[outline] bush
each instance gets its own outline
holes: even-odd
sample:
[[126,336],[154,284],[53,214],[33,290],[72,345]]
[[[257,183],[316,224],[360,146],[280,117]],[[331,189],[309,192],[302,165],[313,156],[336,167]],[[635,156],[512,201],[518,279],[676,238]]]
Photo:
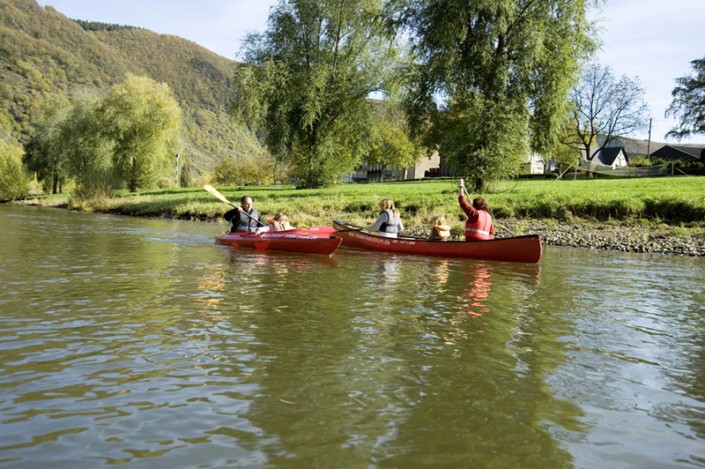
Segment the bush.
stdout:
[[28,194],[28,178],[22,163],[23,150],[18,146],[12,145],[4,140],[0,139],[0,200],[3,201],[15,200],[23,198]]
[[174,179],[164,176],[160,176],[157,181],[157,186],[161,189],[169,189],[175,187]]

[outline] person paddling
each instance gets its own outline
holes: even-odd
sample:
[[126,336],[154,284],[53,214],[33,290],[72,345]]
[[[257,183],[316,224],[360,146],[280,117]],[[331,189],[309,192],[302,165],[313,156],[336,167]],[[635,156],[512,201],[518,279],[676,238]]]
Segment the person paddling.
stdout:
[[231,232],[256,232],[258,226],[266,226],[259,212],[253,206],[252,208],[253,201],[251,197],[245,195],[241,199],[241,205],[232,209],[223,215],[224,219],[232,223]]
[[465,240],[470,241],[487,240],[494,239],[494,228],[487,204],[484,198],[478,197],[473,200],[471,205],[467,202],[464,196],[465,186],[462,177],[459,181],[459,193],[458,198],[460,206],[468,218],[465,224]]

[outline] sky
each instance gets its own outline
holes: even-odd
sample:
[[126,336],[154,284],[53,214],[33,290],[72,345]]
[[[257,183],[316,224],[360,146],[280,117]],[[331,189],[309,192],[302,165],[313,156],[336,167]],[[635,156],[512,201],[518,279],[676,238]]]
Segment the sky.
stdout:
[[[691,61],[705,57],[705,34],[702,29],[705,18],[705,0],[607,0],[604,5],[591,11],[590,19],[596,21],[603,46],[596,59],[602,65],[610,67],[616,79],[624,76],[637,81],[644,90],[651,120],[651,141],[677,144],[676,140],[665,138],[665,134],[676,125],[676,121],[663,115],[673,99],[671,94],[677,78],[694,74]],[[157,33],[176,35],[192,41],[229,59],[240,60],[240,44],[247,33],[265,31],[271,6],[276,4],[276,0],[37,0],[41,6],[51,6],[69,18],[142,27]],[[679,143],[705,143],[705,134],[691,139],[684,139]],[[648,139],[649,133],[646,127],[643,132],[632,134],[631,138]]]

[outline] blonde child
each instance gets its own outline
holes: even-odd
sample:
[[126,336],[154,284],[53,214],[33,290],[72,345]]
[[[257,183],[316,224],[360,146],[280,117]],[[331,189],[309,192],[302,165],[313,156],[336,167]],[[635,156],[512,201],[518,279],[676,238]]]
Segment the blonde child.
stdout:
[[289,230],[293,229],[289,222],[288,216],[282,213],[277,213],[273,218],[267,221],[267,226],[257,229],[257,234],[264,232],[273,231],[280,231]]
[[429,239],[433,241],[448,241],[451,237],[450,228],[447,224],[444,216],[438,215],[440,216],[434,216],[432,220],[433,225],[431,230],[431,234]]

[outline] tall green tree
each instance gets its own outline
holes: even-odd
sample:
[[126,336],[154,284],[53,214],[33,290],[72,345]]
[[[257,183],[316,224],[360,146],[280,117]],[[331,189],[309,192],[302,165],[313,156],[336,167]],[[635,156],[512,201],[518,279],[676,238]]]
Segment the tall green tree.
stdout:
[[666,116],[670,116],[679,120],[678,126],[668,132],[666,136],[671,136],[680,139],[692,135],[701,134],[705,134],[705,57],[690,62],[696,75],[690,75],[678,78],[676,81],[677,85],[672,92],[673,100],[666,112]]
[[154,180],[158,169],[171,164],[173,155],[181,149],[179,134],[181,126],[181,110],[168,85],[157,82],[149,78],[128,74],[125,81],[112,87],[109,94],[102,102],[97,116],[105,136],[113,142],[113,173],[134,193],[138,188],[149,186]]
[[69,177],[66,165],[66,155],[61,149],[63,140],[61,128],[71,110],[73,105],[67,97],[58,94],[48,96],[39,112],[39,118],[34,132],[25,147],[24,162],[28,170],[36,173],[37,179],[43,183],[45,192],[60,193],[63,185]]
[[118,182],[114,175],[112,167],[112,158],[113,143],[104,134],[99,117],[100,103],[97,99],[84,98],[74,100],[74,105],[61,126],[60,139],[58,149],[65,157],[66,167],[68,172],[76,182],[75,196],[81,199],[89,199],[102,196],[108,196],[112,190],[117,187]]
[[367,99],[369,94],[382,89],[385,78],[393,68],[397,55],[393,42],[393,30],[383,18],[383,0],[281,0],[269,17],[269,27],[265,33],[248,36],[244,46],[246,64],[239,69],[236,79],[237,97],[233,111],[238,118],[249,123],[259,131],[271,153],[279,160],[287,162],[299,187],[319,187],[332,183],[359,162],[368,149],[368,137],[372,109]]
[[467,176],[478,191],[487,180],[511,175],[530,150],[541,151],[555,144],[558,125],[567,111],[568,92],[577,79],[580,62],[595,49],[585,12],[593,0],[480,0],[471,2],[454,0],[398,0],[397,18],[409,28],[417,61],[413,76],[413,86],[407,100],[415,129],[420,129],[429,122],[438,128],[427,134],[427,145],[437,145],[440,153],[456,171]]

